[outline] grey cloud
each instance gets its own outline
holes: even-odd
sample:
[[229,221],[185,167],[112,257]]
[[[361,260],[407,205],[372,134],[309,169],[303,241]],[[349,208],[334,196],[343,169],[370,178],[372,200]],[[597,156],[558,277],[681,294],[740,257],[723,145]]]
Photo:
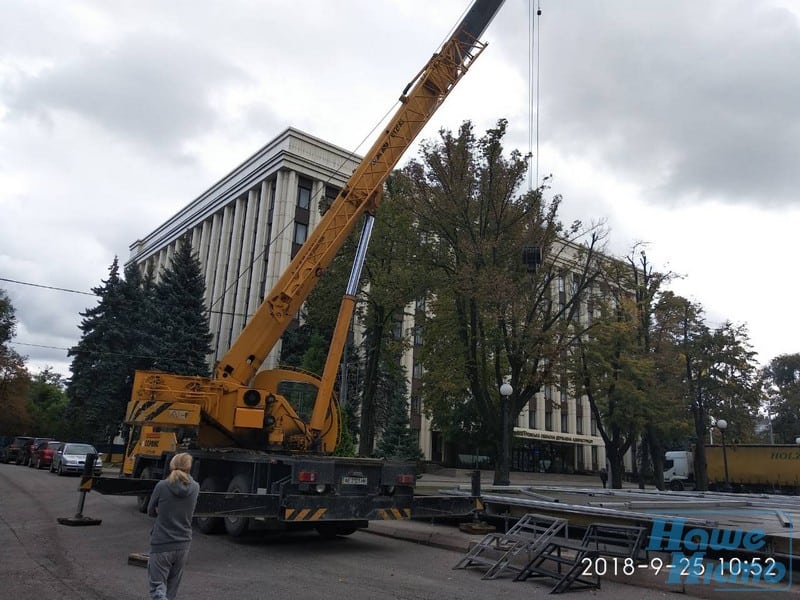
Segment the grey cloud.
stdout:
[[57,111],[65,110],[76,114],[121,138],[130,138],[153,149],[171,154],[173,158],[181,156],[181,141],[211,129],[219,119],[212,104],[212,96],[229,84],[246,81],[246,76],[239,69],[201,48],[177,39],[156,35],[138,35],[123,39],[119,44],[109,48],[87,46],[72,60],[18,81],[12,90],[6,90],[12,118],[19,115],[33,115],[47,120]]
[[664,4],[632,2],[548,4],[542,23],[541,93],[540,120],[543,134],[572,153],[589,155],[634,178],[667,203],[682,195],[698,195],[733,202],[755,202],[769,205],[794,202],[800,179],[795,159],[800,153],[800,26],[790,11],[757,3],[680,1]]

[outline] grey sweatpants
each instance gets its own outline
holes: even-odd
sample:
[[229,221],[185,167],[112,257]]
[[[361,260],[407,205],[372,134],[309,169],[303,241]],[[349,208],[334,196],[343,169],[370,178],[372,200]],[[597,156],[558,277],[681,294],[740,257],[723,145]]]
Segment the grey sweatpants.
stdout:
[[150,552],[148,562],[148,572],[150,595],[151,600],[175,600],[185,564],[186,564],[189,552],[189,548],[184,549],[157,553]]

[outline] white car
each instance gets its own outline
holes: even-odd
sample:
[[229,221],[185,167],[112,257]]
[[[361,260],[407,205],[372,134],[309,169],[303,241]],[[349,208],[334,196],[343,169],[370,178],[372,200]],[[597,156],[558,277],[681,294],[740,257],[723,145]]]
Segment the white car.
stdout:
[[75,473],[82,474],[83,472],[87,454],[96,454],[97,458],[95,462],[94,471],[94,475],[98,476],[102,474],[102,462],[97,451],[92,445],[83,443],[61,443],[54,454],[50,468],[50,472],[55,472],[59,475],[63,475],[67,473]]

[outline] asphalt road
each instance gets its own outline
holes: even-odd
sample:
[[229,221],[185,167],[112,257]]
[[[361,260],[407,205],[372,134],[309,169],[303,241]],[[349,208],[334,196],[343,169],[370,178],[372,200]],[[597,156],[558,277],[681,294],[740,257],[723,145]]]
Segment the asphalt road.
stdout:
[[[327,541],[311,532],[302,534],[276,534],[236,540],[227,537],[196,534],[181,590],[181,598],[198,600],[325,599],[371,600],[376,598],[443,599],[525,598],[548,595],[549,586],[536,582],[515,583],[509,578],[483,582],[477,570],[451,570],[463,554],[362,531],[350,536]],[[145,569],[127,564],[130,552],[146,552],[151,519],[137,511],[133,498],[88,495],[83,515],[104,520],[98,527],[68,527],[57,524],[57,517],[74,516],[78,501],[78,478],[58,476],[15,465],[0,466],[0,597],[17,600],[140,599],[148,597]],[[601,591],[575,592],[576,597],[628,599],[665,598],[674,594],[607,581]]]

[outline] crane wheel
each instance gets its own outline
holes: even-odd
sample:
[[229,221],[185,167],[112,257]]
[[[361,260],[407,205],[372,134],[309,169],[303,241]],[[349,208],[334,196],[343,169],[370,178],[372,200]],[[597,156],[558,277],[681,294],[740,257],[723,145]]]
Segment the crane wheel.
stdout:
[[[237,537],[241,536],[248,530],[249,524],[249,519],[245,517],[224,517],[225,528],[228,534],[233,537]],[[243,474],[239,474],[232,479],[227,489],[227,493],[250,493],[250,481],[248,476]]]
[[[219,517],[195,517],[195,522],[199,530],[203,533],[209,535],[220,533],[224,531],[224,527],[223,518]],[[200,492],[219,492],[224,491],[224,487],[219,479],[213,477],[206,477],[200,484]]]

